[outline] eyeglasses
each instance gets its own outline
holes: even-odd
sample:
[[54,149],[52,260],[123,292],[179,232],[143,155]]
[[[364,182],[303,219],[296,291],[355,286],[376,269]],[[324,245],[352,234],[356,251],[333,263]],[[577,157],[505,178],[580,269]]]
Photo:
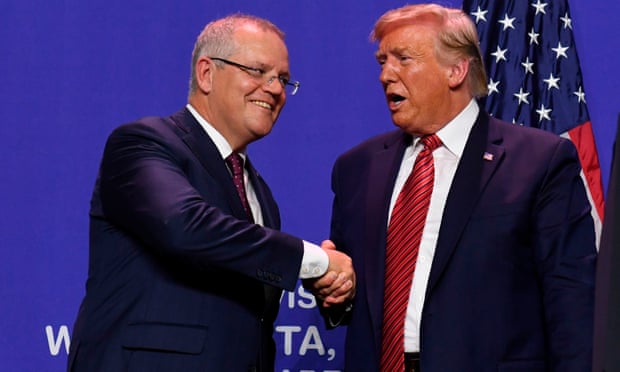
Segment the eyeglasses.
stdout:
[[286,92],[287,94],[294,95],[298,92],[300,85],[300,81],[290,81],[290,79],[286,77],[281,75],[277,76],[266,77],[267,72],[260,68],[252,67],[237,63],[226,59],[215,57],[207,57],[213,60],[219,61],[232,66],[236,67],[250,75],[254,79],[265,83],[269,85],[277,78],[282,87]]

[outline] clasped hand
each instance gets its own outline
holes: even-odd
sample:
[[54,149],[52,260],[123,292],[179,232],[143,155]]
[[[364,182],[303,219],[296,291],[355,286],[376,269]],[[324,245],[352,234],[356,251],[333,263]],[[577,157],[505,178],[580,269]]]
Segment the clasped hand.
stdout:
[[317,300],[321,301],[323,307],[329,307],[333,305],[341,304],[351,299],[355,296],[356,278],[351,258],[347,255],[341,252],[336,250],[335,244],[330,240],[326,240],[321,243],[321,248],[325,250],[329,258],[329,263],[328,268],[325,274],[317,279],[307,280],[304,281],[304,286],[314,294]]

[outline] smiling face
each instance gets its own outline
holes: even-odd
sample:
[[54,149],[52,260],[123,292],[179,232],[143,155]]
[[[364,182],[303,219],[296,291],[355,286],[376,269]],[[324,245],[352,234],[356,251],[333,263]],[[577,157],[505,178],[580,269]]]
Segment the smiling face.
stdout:
[[385,34],[380,41],[376,56],[381,68],[380,80],[383,86],[394,124],[408,133],[418,136],[435,133],[449,122],[456,114],[453,107],[452,96],[451,67],[440,62],[437,58],[435,46],[436,30],[430,25],[407,25],[396,28]]
[[286,101],[286,93],[277,78],[267,85],[267,78],[275,76],[289,76],[288,51],[282,39],[273,32],[249,23],[237,28],[233,37],[237,47],[235,52],[225,58],[240,64],[265,71],[264,78],[253,76],[246,71],[234,66],[217,62],[205,56],[200,58],[196,64],[197,78],[200,91],[190,98],[190,102],[227,140],[234,150],[242,150],[250,143],[270,133]]

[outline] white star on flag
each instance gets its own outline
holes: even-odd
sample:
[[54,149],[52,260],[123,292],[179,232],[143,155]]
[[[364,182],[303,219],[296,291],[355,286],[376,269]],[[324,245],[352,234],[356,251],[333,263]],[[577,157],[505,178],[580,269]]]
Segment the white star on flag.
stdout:
[[530,74],[534,74],[533,67],[534,64],[529,60],[529,56],[527,56],[525,62],[521,63],[525,70],[525,74],[530,73]]
[[578,91],[572,93],[578,97],[578,102],[581,103],[586,103],[585,98],[585,94],[583,91],[581,86],[579,86]]
[[548,88],[546,89],[550,89],[554,88],[559,89],[559,87],[558,83],[560,79],[553,76],[553,74],[551,73],[548,79],[544,79],[543,81],[548,84]]
[[532,28],[528,35],[530,39],[529,40],[529,44],[539,44],[538,37],[539,39],[540,34],[535,32],[534,28]]
[[548,115],[550,114],[552,110],[545,107],[543,103],[540,108],[537,110],[536,111],[539,115],[539,121],[540,121],[544,120],[542,119],[551,120],[550,116]]
[[486,22],[487,21],[485,16],[487,12],[488,11],[482,11],[480,7],[479,6],[476,12],[473,12],[470,14],[476,17],[476,23],[480,22],[481,20]]
[[[540,13],[545,14],[546,14],[545,7],[549,4],[545,3],[541,3],[541,1],[539,0],[535,4],[531,4],[536,10],[536,15]],[[524,1],[526,0],[522,0]]]
[[496,62],[498,62],[501,60],[502,60],[506,61],[507,59],[505,55],[508,50],[509,49],[501,49],[499,45],[498,44],[496,52],[490,54],[496,57]]
[[505,14],[504,19],[497,22],[503,24],[503,29],[504,31],[510,28],[514,29],[515,28],[513,24],[516,18],[509,18],[508,14]]
[[562,46],[561,42],[558,42],[558,46],[555,48],[551,48],[555,53],[556,51],[556,59],[558,59],[561,57],[569,58],[568,57],[566,53],[566,51],[570,48]]
[[514,96],[518,98],[518,102],[519,104],[524,103],[529,104],[528,100],[527,99],[527,95],[528,97],[530,93],[526,92],[523,92],[523,88],[519,88],[519,93],[515,93]]
[[560,17],[560,19],[564,24],[564,28],[568,28],[572,29],[572,21],[567,12],[563,17]]

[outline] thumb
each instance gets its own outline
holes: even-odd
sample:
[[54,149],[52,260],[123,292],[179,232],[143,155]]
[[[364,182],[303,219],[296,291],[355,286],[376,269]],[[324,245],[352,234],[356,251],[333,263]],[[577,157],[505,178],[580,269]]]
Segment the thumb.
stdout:
[[323,240],[321,244],[321,248],[325,250],[335,250],[336,248],[335,244],[330,240]]

